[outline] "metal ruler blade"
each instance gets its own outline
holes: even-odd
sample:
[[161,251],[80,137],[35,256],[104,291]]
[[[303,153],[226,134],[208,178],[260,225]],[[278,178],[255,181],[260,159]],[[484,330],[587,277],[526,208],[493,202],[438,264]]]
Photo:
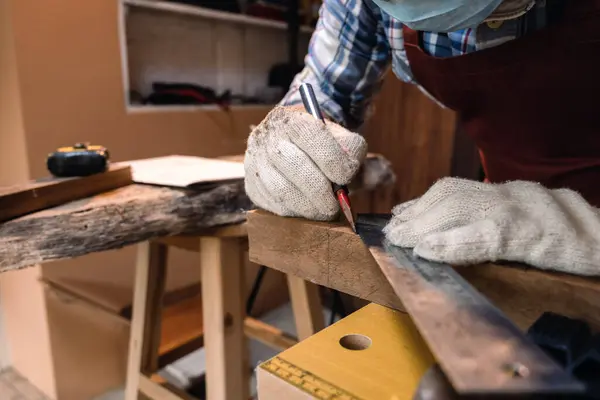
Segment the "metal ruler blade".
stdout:
[[496,307],[466,281],[450,265],[426,261],[413,255],[412,249],[403,249],[392,245],[386,240],[382,230],[391,216],[383,215],[359,215],[357,222],[358,232],[413,320],[419,331],[456,391],[460,394],[566,394],[583,393],[584,385],[573,378],[531,341]]

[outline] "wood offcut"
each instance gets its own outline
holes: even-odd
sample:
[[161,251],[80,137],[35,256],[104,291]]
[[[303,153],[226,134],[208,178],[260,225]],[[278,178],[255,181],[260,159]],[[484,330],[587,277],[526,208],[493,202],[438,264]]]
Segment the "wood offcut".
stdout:
[[84,177],[68,178],[58,178],[50,177],[10,187],[0,188],[0,222],[5,221],[48,208],[132,184],[132,177],[131,168],[126,165],[113,165],[105,172]]
[[[252,262],[270,267],[301,278],[376,303],[403,311],[403,306],[361,239],[347,227],[341,224],[323,223],[294,218],[284,218],[262,211],[250,211],[248,215],[249,255]],[[485,264],[456,269],[461,275],[498,307],[522,329],[526,329],[546,310],[567,316],[585,320],[595,328],[600,328],[600,279],[553,273],[516,265]]]
[[245,219],[244,212],[253,207],[244,192],[243,184],[222,185],[210,191],[197,193],[142,185],[133,185],[29,215],[0,225],[0,272],[24,267],[48,261],[81,256],[86,254],[120,248],[156,237],[195,232],[208,227],[241,222]]

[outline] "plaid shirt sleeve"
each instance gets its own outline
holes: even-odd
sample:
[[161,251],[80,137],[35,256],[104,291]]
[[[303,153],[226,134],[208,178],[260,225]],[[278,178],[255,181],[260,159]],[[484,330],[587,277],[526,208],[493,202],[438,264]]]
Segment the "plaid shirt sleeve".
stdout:
[[309,82],[313,87],[324,113],[334,120],[350,129],[356,129],[364,122],[371,100],[381,87],[383,76],[389,66],[391,58],[391,50],[382,21],[381,12],[370,0],[324,0],[320,10],[320,18],[311,40],[303,71],[296,76],[288,92],[280,104],[285,105],[294,105],[302,102],[297,87],[303,82]]
[[[370,0],[324,0],[320,12],[320,18],[311,40],[303,71],[295,79],[280,105],[294,105],[302,102],[297,89],[301,82],[311,83],[323,110],[330,118],[350,129],[356,129],[363,124],[373,97],[381,86],[384,73],[391,64],[397,77],[406,82],[417,85],[424,93],[443,106],[414,80],[404,48],[402,23],[385,14]],[[483,24],[475,29],[466,29],[450,33],[423,32],[423,50],[430,55],[441,58],[458,56],[493,47],[543,28],[548,24],[549,15],[554,15],[557,11],[540,1],[535,3],[534,9],[520,18],[503,22],[499,28]]]

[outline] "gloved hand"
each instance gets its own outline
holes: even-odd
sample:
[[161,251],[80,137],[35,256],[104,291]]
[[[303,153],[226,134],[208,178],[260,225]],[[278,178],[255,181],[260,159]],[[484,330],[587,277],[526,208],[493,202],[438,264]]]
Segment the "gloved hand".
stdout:
[[348,184],[358,171],[366,156],[367,144],[363,137],[331,122],[324,124],[307,113],[290,107],[275,107],[250,135],[245,156],[245,190],[252,202],[259,207],[282,216],[297,217],[325,221],[334,219],[339,211],[339,205],[333,193],[332,182],[342,185]]
[[600,275],[600,210],[591,206],[576,192],[566,189],[550,190],[534,182],[517,181],[501,184],[490,184],[454,178],[445,178],[433,185],[422,197],[395,207],[393,211],[394,216],[384,231],[389,241],[400,247],[414,248],[414,252],[422,258],[457,265],[473,264],[499,260],[521,262],[543,269],[559,271],[580,275]]

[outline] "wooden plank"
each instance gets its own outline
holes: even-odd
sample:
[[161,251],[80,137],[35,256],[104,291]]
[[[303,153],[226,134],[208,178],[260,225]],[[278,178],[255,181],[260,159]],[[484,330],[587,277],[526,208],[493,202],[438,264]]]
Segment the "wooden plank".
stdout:
[[[174,391],[168,389],[162,385],[145,376],[140,374],[139,377],[139,391],[152,400],[186,400],[191,398],[191,396],[182,397],[178,394],[174,393]],[[137,400],[137,396],[135,399]]]
[[290,296],[297,331],[299,339],[303,340],[322,330],[325,326],[323,311],[319,291],[317,286],[293,275],[288,274],[287,277]]
[[193,192],[141,185],[130,185],[120,189],[25,216],[0,225],[0,272],[60,259],[76,257],[91,253],[119,248],[157,237],[197,232],[209,227],[244,222],[246,210],[253,207],[244,192],[243,183],[222,186],[207,192]]
[[[217,400],[235,400],[248,398],[249,385],[248,362],[248,357],[245,338],[243,332],[244,311],[242,254],[240,239],[232,238],[214,238],[206,237],[200,239],[201,243],[200,259],[201,269],[201,279],[203,286],[203,307],[205,338],[207,398]],[[225,329],[225,321],[227,317],[231,325]]]
[[[167,274],[167,267],[168,247],[162,244],[150,242],[150,253],[149,257],[150,261],[146,302],[144,320],[144,329],[143,346],[141,366],[141,372],[148,374],[158,370],[159,347],[161,346],[162,318],[163,299],[164,299]],[[132,326],[136,320],[137,316],[133,315]]]
[[[162,328],[161,341],[159,349],[159,369],[204,346],[203,296],[198,295],[164,307],[162,314]],[[284,350],[296,344],[298,340],[279,329],[254,318],[246,317],[244,321],[244,334],[248,337],[259,341],[275,349]],[[224,322],[226,330],[231,324],[231,319],[226,317]]]
[[136,278],[134,292],[133,313],[133,317],[131,325],[127,369],[125,395],[125,400],[137,400],[140,381],[140,373],[142,366],[142,361],[144,350],[146,331],[145,317],[147,312],[147,299],[150,297],[148,280],[151,275],[151,246],[149,242],[145,242],[138,245],[136,264]]
[[[287,25],[283,22],[260,18],[248,15],[234,13],[215,10],[203,7],[180,4],[176,4],[164,1],[134,0],[123,0],[126,5],[146,8],[165,12],[169,12],[197,17],[206,18],[213,20],[220,20],[232,23],[284,30],[287,30]],[[307,33],[312,33],[313,28],[309,26],[300,26],[300,32]]]
[[198,237],[202,236],[213,237],[237,237],[241,238],[247,236],[247,230],[245,222],[244,223],[236,224],[217,227],[204,229],[201,231],[193,235],[182,235],[157,238],[156,241],[171,246],[190,251],[199,252],[200,248]]
[[159,366],[158,362],[160,350],[164,350],[163,345],[165,331],[162,327],[162,315],[167,316],[166,321],[171,328],[178,326],[169,317],[172,313],[161,311],[163,299],[166,270],[167,247],[162,244],[145,242],[138,245],[138,254],[136,270],[136,283],[134,291],[133,317],[131,324],[130,342],[125,393],[125,399],[137,400],[140,391],[151,399],[181,399],[190,397],[181,397],[173,392],[173,388],[162,387],[161,382],[153,382],[151,378],[153,372],[157,371]]
[[[0,272],[21,268],[50,261],[81,256],[91,253],[116,249],[147,240],[165,236],[198,234],[209,228],[245,222],[245,211],[253,207],[244,190],[243,183],[222,185],[209,191],[197,192],[141,185],[129,185],[119,189],[38,212],[0,224]],[[370,154],[350,188],[356,192],[372,190],[393,178],[388,161],[377,155]]]
[[247,316],[244,321],[244,332],[246,336],[269,346],[277,350],[285,350],[297,344],[299,340],[280,330],[280,329],[256,319]]
[[159,349],[159,367],[163,367],[192,352],[204,345],[204,329],[202,297],[200,294],[165,307],[162,314],[162,328],[161,341]]
[[84,177],[70,178],[59,178],[49,177],[19,185],[8,187],[0,188],[0,221],[5,221],[38,211],[73,201],[132,184],[131,168],[126,165],[112,165],[107,172]]
[[[249,255],[252,262],[268,266],[323,286],[329,287],[372,302],[402,310],[402,305],[376,263],[358,236],[348,228],[340,224],[321,223],[298,219],[278,217],[262,211],[248,212]],[[584,319],[596,328],[600,328],[600,279],[547,272],[523,266],[511,265],[485,264],[457,269],[469,282],[486,296],[522,329],[526,329],[545,311],[551,311],[571,317]]]
[[[203,308],[201,286],[198,284],[179,289],[173,292],[166,292],[163,298],[161,328],[161,339],[158,354],[158,367],[161,368],[204,346]],[[246,317],[244,321],[244,332],[246,336],[278,350],[284,350],[296,344],[298,340],[280,329],[253,318]],[[42,280],[43,284],[51,289],[57,290],[94,307],[109,317],[118,319],[125,318],[131,320],[131,307],[129,306],[120,312],[122,317],[115,314],[114,309],[93,301],[78,292],[74,291],[72,287],[66,287],[54,282]],[[230,322],[228,317],[224,322],[227,328]]]
[[[163,296],[160,343],[158,349],[158,368],[162,368],[171,363],[204,346],[204,337],[201,288],[199,284],[183,288],[176,291],[167,293]],[[78,300],[98,310],[109,317],[122,321],[124,317],[127,321],[132,319],[132,306],[127,306],[119,315],[115,314],[115,308],[107,307],[102,303],[97,302],[78,291],[73,291],[74,287],[67,287],[52,281],[42,280],[43,284],[49,288]]]
[[[159,369],[181,358],[195,350],[204,346],[204,327],[202,294],[197,295],[163,307],[162,316],[162,332],[159,350]],[[259,341],[275,349],[284,350],[296,344],[298,340],[279,329],[254,318],[246,317],[244,321],[244,334],[248,337]],[[226,317],[224,322],[226,330],[231,323],[231,319]]]

